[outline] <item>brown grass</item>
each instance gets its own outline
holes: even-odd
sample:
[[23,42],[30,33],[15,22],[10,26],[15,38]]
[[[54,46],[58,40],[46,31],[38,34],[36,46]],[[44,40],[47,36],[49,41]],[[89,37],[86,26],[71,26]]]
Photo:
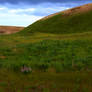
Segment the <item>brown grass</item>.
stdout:
[[20,27],[12,26],[0,26],[0,34],[10,34],[18,32],[23,29],[24,29],[24,27]]
[[84,13],[88,11],[92,10],[92,3],[90,3],[82,6],[81,6],[69,9],[63,11],[53,14],[52,14],[41,19],[41,20],[45,20],[59,14],[68,15],[66,16],[79,13]]

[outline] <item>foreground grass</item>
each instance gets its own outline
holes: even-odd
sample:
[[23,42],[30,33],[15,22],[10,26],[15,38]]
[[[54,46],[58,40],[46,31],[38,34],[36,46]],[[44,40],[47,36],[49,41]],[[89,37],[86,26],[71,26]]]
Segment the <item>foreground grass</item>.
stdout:
[[27,74],[25,75],[19,72],[16,73],[16,72],[9,71],[5,70],[1,69],[3,70],[0,70],[0,92],[91,92],[92,90],[92,72],[67,72],[61,73],[45,72],[36,72],[29,74]]
[[[53,34],[37,33],[33,34],[30,36],[16,35],[0,36],[0,92],[60,92],[61,90],[64,92],[91,92],[92,88],[91,86],[92,84],[92,62],[91,64],[92,58],[92,50],[91,52],[92,46],[92,33],[90,32],[86,32],[84,33],[70,34],[64,35],[66,34],[59,35]],[[21,73],[21,68],[24,64],[25,65],[32,68],[32,72],[27,74]]]

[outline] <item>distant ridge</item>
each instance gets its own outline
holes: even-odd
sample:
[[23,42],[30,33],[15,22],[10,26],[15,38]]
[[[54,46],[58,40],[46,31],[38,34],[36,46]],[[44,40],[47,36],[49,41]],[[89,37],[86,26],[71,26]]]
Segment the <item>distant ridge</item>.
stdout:
[[14,33],[19,32],[19,31],[24,29],[24,27],[20,27],[12,26],[0,26],[0,34],[10,34]]

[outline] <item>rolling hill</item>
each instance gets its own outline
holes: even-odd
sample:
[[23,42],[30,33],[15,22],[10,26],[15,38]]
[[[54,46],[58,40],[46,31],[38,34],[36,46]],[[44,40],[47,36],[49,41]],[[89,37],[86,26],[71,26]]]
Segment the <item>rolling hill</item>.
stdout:
[[83,6],[81,6],[74,8],[64,11],[54,14],[53,14],[41,19],[42,20],[39,20],[26,28],[25,28],[23,32],[20,33],[23,34],[25,35],[28,34],[30,35],[32,33],[39,32],[43,33],[47,33],[62,34],[77,33],[87,32],[91,32],[92,30],[92,25],[91,27],[92,23],[92,4],[87,4]]
[[24,29],[24,27],[20,27],[12,26],[0,26],[0,34],[10,34],[18,32],[23,29]]
[[[68,10],[53,14],[39,20],[31,25],[30,25],[19,32],[18,32],[14,34],[4,35],[0,35],[0,92],[62,92],[92,92],[92,4],[87,4],[85,5],[73,8]],[[14,28],[8,27],[9,31],[13,29]],[[5,31],[7,28],[6,26]]]

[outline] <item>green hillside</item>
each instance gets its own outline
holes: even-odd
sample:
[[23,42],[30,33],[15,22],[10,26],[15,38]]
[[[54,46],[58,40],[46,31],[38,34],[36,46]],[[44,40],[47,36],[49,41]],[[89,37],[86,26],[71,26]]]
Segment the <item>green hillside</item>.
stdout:
[[[92,92],[92,10],[90,10],[84,13],[78,13],[70,14],[67,16],[66,14],[60,13],[54,16],[50,17],[46,19],[42,19],[34,23],[26,28],[20,32],[15,34],[5,35],[0,35],[0,92],[62,92]],[[24,72],[23,69],[28,69]]]
[[85,13],[81,13],[69,15],[66,15],[62,13],[49,18],[44,20],[45,19],[41,20],[40,20],[34,23],[23,30],[24,31],[20,33],[26,35],[37,32],[46,33],[62,34],[75,33],[90,32],[92,31],[92,25],[91,27],[92,23],[92,10],[91,10]]

